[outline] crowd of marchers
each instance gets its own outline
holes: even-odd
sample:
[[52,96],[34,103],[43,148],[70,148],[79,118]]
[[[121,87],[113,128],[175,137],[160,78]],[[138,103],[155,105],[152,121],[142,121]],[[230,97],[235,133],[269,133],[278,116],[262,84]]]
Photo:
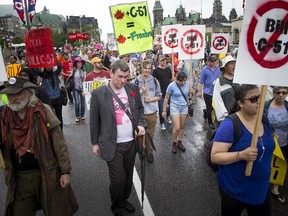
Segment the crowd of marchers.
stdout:
[[[167,124],[172,125],[171,154],[184,153],[189,144],[184,138],[185,123],[188,117],[189,101],[195,97],[204,98],[205,108],[202,113],[209,130],[216,131],[210,159],[218,165],[217,176],[221,201],[222,216],[240,216],[245,208],[249,215],[271,216],[271,197],[284,205],[288,202],[282,194],[279,185],[274,185],[269,189],[272,156],[275,146],[273,135],[277,135],[279,144],[284,157],[288,159],[288,105],[286,98],[288,91],[287,87],[272,86],[272,97],[266,103],[256,147],[250,147],[259,106],[260,92],[257,86],[245,84],[241,85],[233,83],[236,59],[229,53],[222,57],[206,53],[204,60],[178,60],[177,53],[166,55],[162,53],[161,46],[154,46],[153,50],[140,53],[132,53],[119,56],[118,51],[96,49],[84,46],[70,51],[62,49],[55,50],[57,66],[34,69],[29,68],[24,57],[21,61],[13,54],[8,55],[7,76],[8,80],[1,88],[3,106],[1,108],[1,141],[0,148],[4,159],[6,184],[8,188],[4,215],[34,215],[39,209],[43,209],[45,215],[73,215],[79,208],[70,183],[71,166],[66,143],[63,136],[63,124],[62,109],[65,104],[63,89],[68,94],[69,106],[75,106],[75,122],[85,121],[85,95],[83,91],[83,82],[104,79],[109,80],[108,84],[99,87],[92,92],[90,112],[90,130],[92,150],[96,155],[106,161],[109,173],[110,184],[111,210],[114,215],[125,215],[125,212],[135,212],[135,207],[128,201],[133,183],[133,170],[137,148],[137,138],[145,135],[146,131],[154,138],[157,122],[162,131],[166,130]],[[244,175],[247,162],[253,162],[254,166],[250,178]],[[153,147],[147,145],[147,162],[154,162]],[[238,119],[240,126],[235,127],[231,114]],[[235,141],[235,135],[241,127],[241,135]]]

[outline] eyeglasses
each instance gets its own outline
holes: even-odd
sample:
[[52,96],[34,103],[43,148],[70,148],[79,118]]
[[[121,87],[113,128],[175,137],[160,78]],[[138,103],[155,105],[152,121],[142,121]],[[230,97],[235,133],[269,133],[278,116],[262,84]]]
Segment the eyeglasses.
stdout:
[[252,104],[257,103],[260,98],[260,95],[254,95],[256,96],[252,96],[249,98],[243,99],[243,102],[245,100],[249,100]]
[[287,93],[287,91],[278,91],[274,92],[276,95],[281,95],[279,94],[286,95]]

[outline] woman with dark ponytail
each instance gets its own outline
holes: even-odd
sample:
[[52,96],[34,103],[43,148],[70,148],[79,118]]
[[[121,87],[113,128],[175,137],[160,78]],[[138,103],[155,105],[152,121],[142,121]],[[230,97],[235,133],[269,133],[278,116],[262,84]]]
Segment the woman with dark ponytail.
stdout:
[[[261,123],[260,130],[256,148],[251,146],[251,142],[256,122],[257,111],[259,106],[259,100],[260,96],[259,89],[254,85],[243,84],[235,89],[235,102],[232,107],[230,112],[235,114],[240,118],[242,132],[240,137],[234,144],[234,127],[231,119],[227,118],[221,123],[215,135],[211,155],[212,162],[219,165],[217,175],[221,199],[221,203],[222,216],[240,216],[243,210],[247,209],[248,215],[251,216],[257,215],[262,216],[271,216],[271,212],[270,193],[268,192],[271,169],[271,161],[275,145],[269,125]],[[254,162],[251,176],[245,176],[246,165],[248,161]]]

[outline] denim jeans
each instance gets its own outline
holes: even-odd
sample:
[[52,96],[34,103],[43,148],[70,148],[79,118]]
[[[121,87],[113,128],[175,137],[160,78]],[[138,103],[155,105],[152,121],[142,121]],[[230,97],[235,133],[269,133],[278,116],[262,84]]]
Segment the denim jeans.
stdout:
[[77,118],[84,117],[85,113],[85,99],[82,95],[83,90],[74,89],[73,91],[75,103],[75,113]]
[[[159,111],[158,109],[159,114],[159,118],[160,124],[164,123],[165,120],[162,116],[164,102],[164,98],[161,98],[158,102],[158,107]],[[170,110],[167,106],[166,113],[167,111],[167,118],[170,114]],[[169,99],[168,105],[170,104],[170,100]]]

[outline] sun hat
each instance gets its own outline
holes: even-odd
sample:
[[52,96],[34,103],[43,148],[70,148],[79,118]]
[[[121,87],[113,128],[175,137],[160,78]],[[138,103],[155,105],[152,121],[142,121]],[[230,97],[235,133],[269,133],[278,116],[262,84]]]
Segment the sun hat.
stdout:
[[227,55],[226,57],[221,60],[222,66],[219,68],[223,68],[230,62],[236,62],[236,59],[231,56],[232,55]]
[[82,66],[85,65],[85,59],[84,61],[81,57],[77,56],[74,60],[73,63],[73,67],[76,67],[77,62],[82,62]]

